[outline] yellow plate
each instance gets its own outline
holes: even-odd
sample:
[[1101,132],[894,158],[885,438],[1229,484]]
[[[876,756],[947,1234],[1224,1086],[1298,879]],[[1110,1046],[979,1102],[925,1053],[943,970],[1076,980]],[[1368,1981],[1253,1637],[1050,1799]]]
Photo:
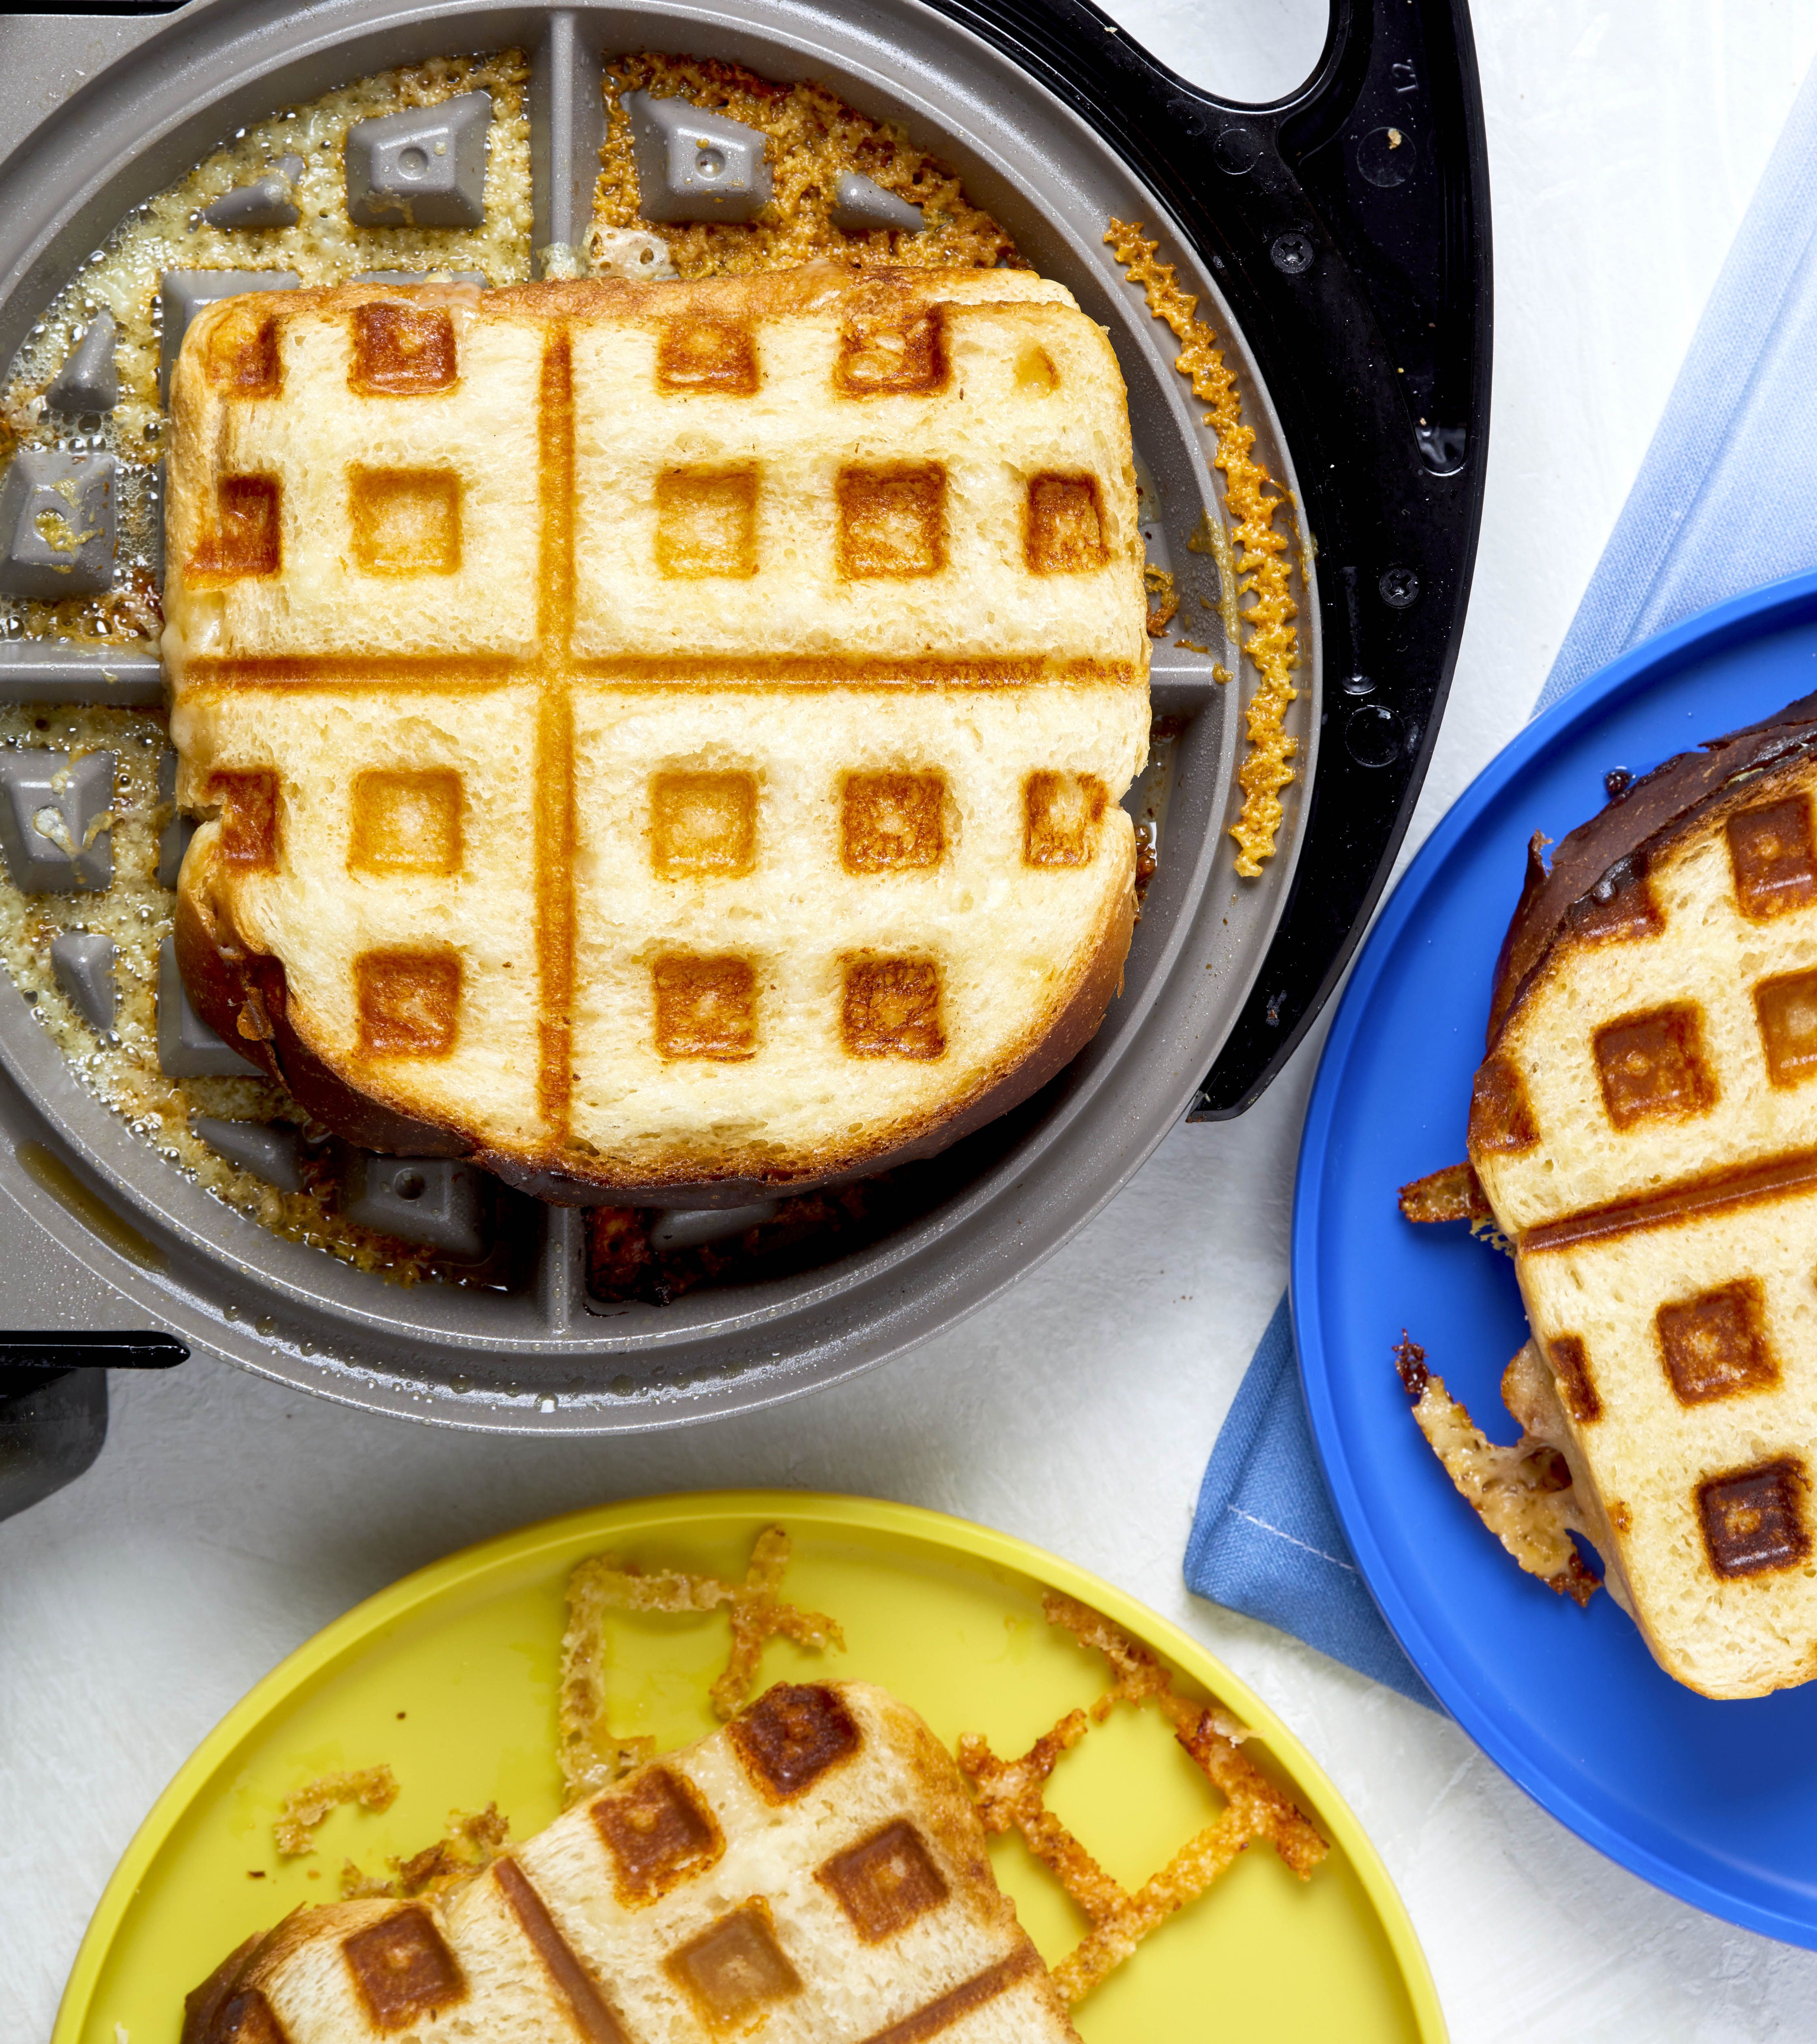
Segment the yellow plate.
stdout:
[[[1443,2019],[1414,1932],[1384,1868],[1349,1809],[1308,1754],[1242,1683],[1185,1635],[1108,1585],[1021,1541],[944,1516],[885,1502],[789,1492],[744,1492],[643,1500],[581,1512],[484,1543],[417,1573],[351,1611],[292,1654],[226,1716],[175,1777],[126,1852],[98,1908],[67,1987],[52,2044],[175,2044],[183,1997],[236,1944],[300,1904],[333,1899],[345,1858],[371,1871],[436,1838],[451,1812],[497,1803],[521,1838],[551,1822],[560,1808],[553,1728],[565,1577],[575,1561],[605,1550],[643,1565],[740,1577],[757,1531],[780,1522],[794,1542],[782,1595],[840,1621],[848,1650],[820,1657],[773,1640],[759,1685],[824,1670],[878,1681],[918,1709],[950,1747],[962,1731],[982,1731],[1006,1758],[1105,1687],[1104,1662],[1044,1622],[1039,1595],[1051,1587],[1096,1605],[1253,1731],[1248,1750],[1287,1785],[1335,1848],[1304,1885],[1260,1845],[1150,1940],[1074,2012],[1086,2044],[1194,2044],[1209,2034],[1293,2044],[1442,2044]],[[1153,1711],[1120,1709],[1058,1763],[1048,1800],[1115,1879],[1136,1886],[1217,1811],[1213,1793]],[[705,1691],[727,1656],[727,1619],[716,1614],[613,1617],[613,1727],[674,1746],[714,1728]],[[390,1762],[401,1791],[386,1814],[343,1808],[324,1824],[312,1859],[277,1861],[271,1824],[285,1792],[326,1772]],[[1083,1921],[1018,1837],[993,1841],[995,1869],[1043,1955],[1057,1961],[1078,1939]]]

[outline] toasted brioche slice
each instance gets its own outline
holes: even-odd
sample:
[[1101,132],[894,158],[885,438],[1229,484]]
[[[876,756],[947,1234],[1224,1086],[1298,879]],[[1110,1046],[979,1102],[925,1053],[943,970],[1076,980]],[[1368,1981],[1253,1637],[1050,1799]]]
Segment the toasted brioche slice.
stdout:
[[1817,696],[1647,775],[1561,843],[1548,872],[1535,839],[1525,889],[1504,947],[1469,1122],[1469,1156],[1496,1224],[1510,1241],[1538,1354],[1550,1366],[1550,1397],[1528,1363],[1510,1400],[1532,1435],[1562,1450],[1615,1590],[1669,1673],[1711,1697],[1753,1696],[1817,1675],[1817,1581],[1810,1472],[1817,1448]]
[[301,1910],[230,1959],[189,1999],[182,2044],[363,2044],[409,2032],[423,2044],[661,2044],[760,2036],[768,2044],[1078,2044],[1058,1990],[992,1875],[983,1833],[955,1765],[916,1715],[873,1685],[851,1683],[774,1687],[721,1732],[645,1766],[556,1820],[448,1898],[362,1901]]
[[1119,982],[1133,920],[1134,828],[1118,805],[1147,749],[1146,605],[1125,392],[1108,340],[1059,286],[1018,271],[852,273],[828,266],[698,283],[340,288],[221,301],[191,325],[174,378],[164,644],[183,805],[204,813],[179,884],[179,962],[204,1017],[348,1138],[376,1149],[467,1155],[532,1190],[661,1203],[731,1201],[928,1155],[1043,1084],[1090,1037]]

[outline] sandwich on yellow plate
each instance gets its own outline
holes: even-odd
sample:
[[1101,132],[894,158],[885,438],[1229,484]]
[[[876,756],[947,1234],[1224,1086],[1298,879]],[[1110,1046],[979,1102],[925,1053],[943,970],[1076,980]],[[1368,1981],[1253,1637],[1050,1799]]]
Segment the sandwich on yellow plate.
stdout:
[[403,2035],[467,2044],[689,2044],[759,2034],[812,2044],[1078,2044],[1058,1989],[992,1876],[984,1834],[959,1772],[919,1716],[873,1685],[778,1685],[716,1734],[636,1770],[444,1896],[412,1900],[366,1900],[302,1910],[236,1953],[189,2000],[182,2044],[371,2044]]

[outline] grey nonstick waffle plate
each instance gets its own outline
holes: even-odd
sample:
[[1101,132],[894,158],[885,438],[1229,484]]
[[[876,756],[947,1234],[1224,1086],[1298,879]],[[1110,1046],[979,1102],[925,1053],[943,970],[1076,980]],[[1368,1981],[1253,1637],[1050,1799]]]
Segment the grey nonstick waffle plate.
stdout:
[[[833,1381],[950,1325],[1054,1249],[1126,1181],[1197,1100],[1220,1112],[1251,1098],[1317,1007],[1391,858],[1427,753],[1463,609],[1480,490],[1488,313],[1475,297],[1487,229],[1456,194],[1481,201],[1480,124],[1462,6],[1346,8],[1314,85],[1299,98],[1303,133],[1279,110],[1220,110],[1130,48],[1082,4],[949,13],[902,0],[555,9],[323,0],[305,6],[200,0],[101,69],[0,165],[0,359],[10,358],[75,270],[130,209],[203,157],[236,126],[363,75],[438,55],[521,45],[533,51],[532,247],[584,238],[601,135],[601,52],[642,49],[716,56],[781,82],[812,77],[862,111],[901,122],[1111,335],[1128,388],[1152,559],[1191,588],[1209,572],[1187,543],[1207,516],[1223,524],[1213,440],[1173,359],[1178,349],[1104,244],[1110,218],[1145,222],[1221,338],[1273,476],[1346,541],[1335,583],[1306,548],[1295,562],[1300,777],[1287,792],[1279,851],[1258,882],[1233,875],[1235,773],[1255,678],[1215,611],[1181,620],[1207,650],[1157,644],[1153,704],[1170,740],[1130,801],[1158,824],[1159,863],[1120,996],[1093,1045],[1031,1103],[923,1170],[910,1216],[893,1232],[840,1261],[743,1287],[697,1290],[665,1305],[607,1304],[588,1297],[580,1212],[512,1197],[496,1223],[514,1239],[523,1280],[496,1289],[425,1282],[411,1287],[279,1239],[178,1173],[79,1082],[18,991],[0,979],[0,1258],[52,1258],[105,1281],[109,1324],[153,1326],[275,1380],[373,1409],[449,1425],[605,1432],[686,1424]],[[1373,280],[1358,251],[1383,237],[1312,196],[1320,149],[1332,146],[1380,190],[1344,122],[1391,89],[1400,43],[1423,37],[1416,86],[1389,110],[1410,137],[1427,132],[1400,245]],[[1450,438],[1408,411],[1387,333],[1416,293],[1424,263],[1450,262],[1440,295],[1463,306],[1466,359],[1452,399],[1429,377],[1434,420],[1457,415]],[[156,701],[161,682],[144,655],[121,660],[52,645],[0,644],[0,700]],[[1301,436],[1350,436],[1296,453],[1221,285],[1281,329],[1275,356],[1292,384]],[[1299,874],[1322,799],[1331,843],[1322,875]],[[1190,201],[1215,225],[1188,235],[1177,210]],[[1360,478],[1341,498],[1323,478],[1342,467]],[[1135,136],[1143,92],[1154,96],[1154,123]]]

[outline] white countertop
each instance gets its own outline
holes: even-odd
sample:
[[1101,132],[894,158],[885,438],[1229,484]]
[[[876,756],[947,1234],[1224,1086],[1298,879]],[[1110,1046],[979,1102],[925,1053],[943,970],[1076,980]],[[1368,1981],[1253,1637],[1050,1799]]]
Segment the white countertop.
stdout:
[[[1560,2034],[1588,2040],[1761,2039],[1813,2034],[1817,1958],[1741,1933],[1652,1891],[1567,1833],[1506,1780],[1454,1726],[1275,1633],[1189,1596],[1179,1568],[1203,1462],[1285,1280],[1290,1174],[1312,1061],[1306,1053],[1243,1121],[1177,1129],[1124,1195],[1053,1261],[953,1334],[855,1382],[755,1417],[621,1445],[521,1442],[440,1433],[347,1413],[198,1358],[173,1374],[114,1377],[111,1439],[94,1470],[0,1535],[0,2034],[44,2037],[85,1922],[117,1858],[165,1781],[218,1717],[282,1656],[333,1616],[405,1572],[472,1541],[587,1502],[674,1489],[763,1483],[873,1493],[978,1519],[1058,1550],[1145,1600],[1220,1654],[1300,1734],[1350,1800],[1406,1897],[1458,2044]],[[1816,0],[1477,0],[1476,22],[1489,127],[1496,268],[1495,410],[1486,514],[1469,630],[1413,841],[1526,717],[1642,454],[1700,308],[1817,41]],[[1284,90],[1310,65],[1323,33],[1320,0],[1118,0],[1110,11],[1178,69],[1243,98]]]

